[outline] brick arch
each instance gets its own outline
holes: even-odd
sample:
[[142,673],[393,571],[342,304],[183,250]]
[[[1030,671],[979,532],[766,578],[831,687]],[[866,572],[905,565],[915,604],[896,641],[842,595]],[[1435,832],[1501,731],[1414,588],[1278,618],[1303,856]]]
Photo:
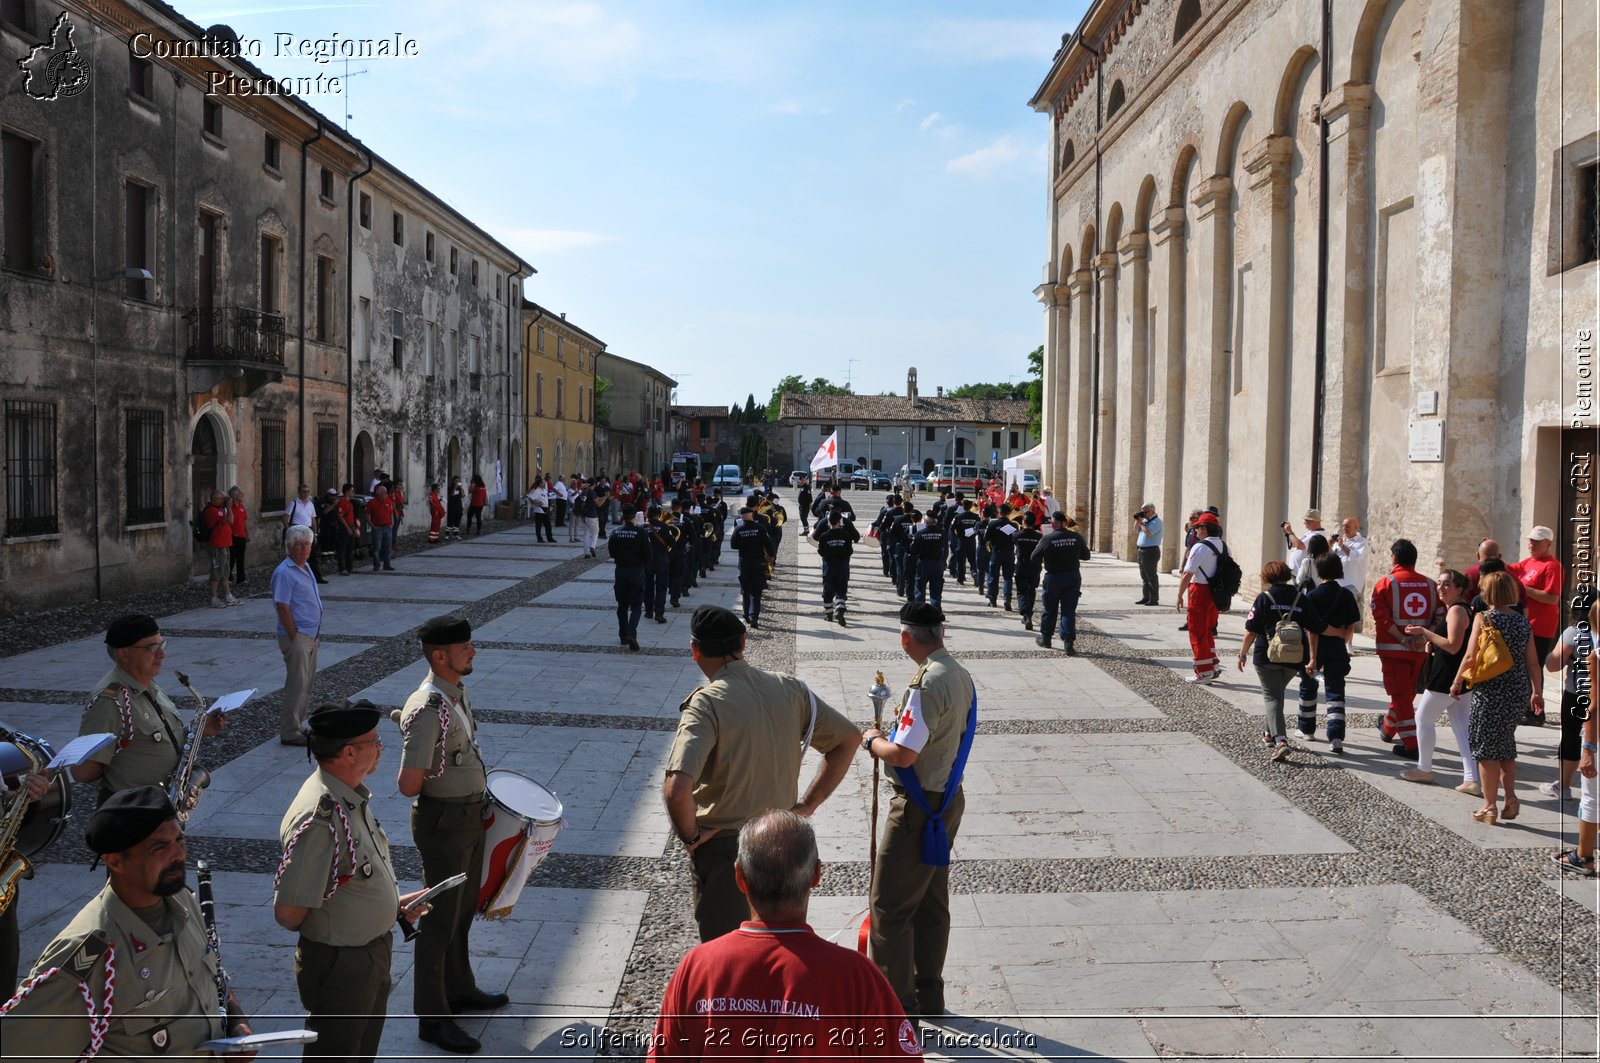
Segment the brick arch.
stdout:
[[1185,208],[1193,170],[1197,163],[1199,152],[1198,138],[1191,135],[1181,143],[1172,171],[1169,197],[1166,206]]
[[1290,58],[1280,82],[1273,113],[1272,132],[1277,135],[1294,136],[1298,117],[1294,112],[1295,103],[1299,96],[1301,83],[1315,68],[1319,58],[1317,50],[1309,44],[1300,46]]
[[1241,101],[1236,101],[1227,111],[1218,142],[1214,174],[1233,177],[1233,161],[1245,147],[1239,141],[1243,129],[1251,117],[1251,110]]
[[1132,232],[1142,232],[1148,230],[1158,193],[1154,175],[1147,174],[1141,183],[1135,203],[1133,226]]
[[1124,212],[1120,201],[1112,203],[1107,215],[1105,246],[1106,250],[1115,251],[1123,233]]
[[1390,12],[1409,0],[1367,0],[1367,4],[1361,15],[1352,44],[1350,67],[1350,81],[1354,84],[1365,84],[1371,82],[1376,62],[1376,47]]

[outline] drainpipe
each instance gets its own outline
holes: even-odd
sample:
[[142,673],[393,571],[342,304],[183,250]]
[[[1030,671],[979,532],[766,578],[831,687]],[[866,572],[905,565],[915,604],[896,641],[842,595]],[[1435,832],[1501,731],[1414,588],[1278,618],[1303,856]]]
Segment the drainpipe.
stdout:
[[[373,156],[368,150],[366,165],[362,170],[352,176],[347,186],[346,307],[347,338],[346,391],[346,471],[343,482],[351,482],[353,478],[353,370],[355,355],[353,344],[354,335],[353,256],[354,227],[358,223],[355,208],[355,184],[373,169]],[[370,336],[364,336],[364,340],[370,344]]]
[[[1090,307],[1092,326],[1091,400],[1094,405],[1089,457],[1088,528],[1094,528],[1098,473],[1098,455],[1101,431],[1101,324],[1100,285],[1092,257],[1089,261],[1090,275]],[[1103,129],[1103,54],[1080,39],[1080,44],[1096,58],[1096,87],[1097,103],[1096,120],[1094,214],[1097,236],[1097,255],[1105,250],[1105,235],[1102,216],[1102,160],[1101,133]]]
[[1329,252],[1329,124],[1321,112],[1320,100],[1325,100],[1331,90],[1331,69],[1329,58],[1332,35],[1332,0],[1322,0],[1320,75],[1318,170],[1318,226],[1316,332],[1314,355],[1314,408],[1312,420],[1310,491],[1309,504],[1317,509],[1321,507],[1323,440],[1323,420],[1325,413],[1327,377],[1327,349]]
[[[307,235],[306,231],[308,167],[308,147],[324,137],[324,122],[319,116],[315,135],[301,141],[300,238],[299,258],[298,329],[299,363],[298,371],[299,447],[297,478],[296,483],[306,482],[305,469],[306,435],[306,265]],[[325,308],[318,309],[325,314]]]

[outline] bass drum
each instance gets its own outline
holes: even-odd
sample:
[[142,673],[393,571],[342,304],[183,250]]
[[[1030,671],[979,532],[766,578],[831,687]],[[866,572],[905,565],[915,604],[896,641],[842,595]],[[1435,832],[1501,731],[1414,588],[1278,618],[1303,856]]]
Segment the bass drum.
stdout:
[[[62,833],[71,811],[71,791],[64,771],[50,776],[49,788],[38,800],[30,803],[20,826],[15,844],[15,850],[30,858],[54,842]],[[0,772],[13,790],[20,785],[20,778],[33,769],[33,763],[20,746],[31,752],[40,769],[55,757],[55,751],[47,741],[19,732],[0,732]]]

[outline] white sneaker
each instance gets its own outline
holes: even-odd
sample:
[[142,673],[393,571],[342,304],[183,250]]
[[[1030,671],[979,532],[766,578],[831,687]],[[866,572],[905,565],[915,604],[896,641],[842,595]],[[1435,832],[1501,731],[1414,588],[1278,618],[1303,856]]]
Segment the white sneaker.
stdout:
[[1293,737],[1297,740],[1304,742],[1315,741],[1315,735],[1306,733],[1302,730],[1296,729],[1293,733]]
[[224,606],[236,606],[241,604],[239,599],[231,594],[229,594],[224,600]]
[[1538,791],[1547,796],[1564,799],[1568,796],[1566,788],[1557,781],[1543,783],[1538,786]]
[[1186,677],[1185,681],[1192,684],[1206,684],[1211,682],[1220,676],[1220,670],[1214,670],[1210,672],[1193,675]]
[[1344,750],[1343,742],[1339,741],[1333,741],[1330,746],[1331,750],[1334,754],[1343,754]]
[[213,597],[210,603],[211,608],[218,609],[226,608],[226,603],[219,598]]

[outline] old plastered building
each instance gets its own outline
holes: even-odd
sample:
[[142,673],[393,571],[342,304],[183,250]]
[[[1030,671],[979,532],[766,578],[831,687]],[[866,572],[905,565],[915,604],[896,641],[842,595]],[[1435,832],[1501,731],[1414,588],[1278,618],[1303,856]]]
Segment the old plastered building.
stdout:
[[[0,399],[5,411],[5,486],[0,544],[0,613],[179,582],[200,569],[188,526],[213,488],[242,487],[252,519],[252,563],[278,557],[281,510],[300,481],[319,490],[385,467],[417,490],[424,464],[470,472],[470,438],[478,436],[481,464],[516,460],[511,438],[518,282],[531,268],[397,170],[228,49],[227,27],[204,30],[164,4],[142,0],[8,0],[0,9],[0,192],[4,255],[0,267]],[[430,321],[459,334],[458,385],[442,404],[409,384],[424,374]],[[476,283],[423,260],[424,242],[479,266]],[[393,241],[391,215],[397,207],[410,224],[405,245]],[[443,452],[457,439],[458,460],[428,459],[429,442]],[[396,346],[391,308],[405,311]],[[473,370],[471,336],[481,341]]]
[[670,399],[677,382],[659,370],[643,363],[605,351],[600,353],[596,373],[610,383],[603,399],[609,414],[597,424],[595,470],[615,476],[637,471],[646,476],[665,470],[671,457]]
[[552,476],[567,476],[576,473],[586,477],[595,474],[594,382],[598,357],[606,343],[574,324],[530,300],[522,301],[523,342],[526,358],[523,380],[524,461],[530,477],[541,471]]
[[1132,557],[1134,509],[1152,499],[1169,519],[1163,564],[1176,563],[1187,511],[1215,503],[1246,573],[1283,550],[1278,524],[1319,506],[1328,521],[1361,514],[1377,554],[1368,579],[1384,574],[1386,545],[1400,535],[1416,541],[1427,568],[1435,556],[1466,565],[1485,534],[1500,538],[1514,557],[1530,524],[1559,527],[1569,561],[1588,561],[1588,523],[1570,521],[1593,487],[1568,467],[1594,446],[1591,340],[1595,326],[1596,20],[1592,3],[1457,0],[1098,0],[1063,45],[1031,104],[1051,118],[1050,258],[1037,296],[1047,306],[1043,472],[1081,518],[1091,518],[1094,547]]

